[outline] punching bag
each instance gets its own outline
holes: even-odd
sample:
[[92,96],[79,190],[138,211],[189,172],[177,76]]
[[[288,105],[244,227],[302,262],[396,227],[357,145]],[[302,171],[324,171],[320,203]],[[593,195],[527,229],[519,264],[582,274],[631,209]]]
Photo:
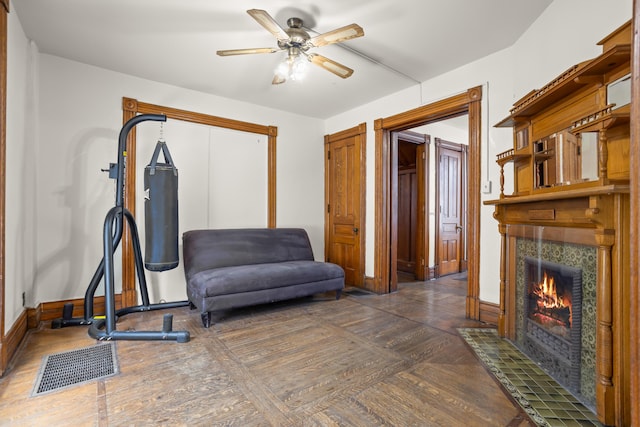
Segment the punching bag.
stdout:
[[[164,141],[158,141],[150,162],[145,168],[144,174],[145,212],[145,268],[151,271],[163,271],[172,269],[178,266],[179,261],[178,244],[178,171],[173,163],[167,146]],[[157,163],[160,151],[164,154],[165,163]]]

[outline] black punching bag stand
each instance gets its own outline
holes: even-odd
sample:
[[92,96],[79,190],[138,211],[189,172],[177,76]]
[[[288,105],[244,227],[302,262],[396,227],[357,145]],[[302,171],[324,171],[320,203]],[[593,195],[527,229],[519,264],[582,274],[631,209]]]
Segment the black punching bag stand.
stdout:
[[[53,320],[52,328],[79,325],[90,325],[89,336],[99,340],[173,340],[181,343],[188,342],[190,338],[189,331],[172,331],[173,316],[169,313],[164,315],[162,331],[116,331],[116,321],[118,317],[131,313],[188,306],[188,301],[150,304],[137,228],[134,217],[130,211],[124,207],[124,160],[126,153],[126,141],[131,128],[144,121],[166,121],[166,115],[143,114],[134,117],[127,121],[120,131],[118,149],[118,163],[110,168],[110,172],[116,167],[117,178],[115,206],[109,210],[105,218],[103,233],[103,257],[85,293],[83,318],[72,318],[73,304],[65,304],[63,311],[63,318]],[[114,269],[113,255],[122,238],[125,217],[130,229],[135,262],[135,268],[140,288],[142,304],[115,310]],[[93,317],[94,294],[103,277],[105,284],[105,316]]]

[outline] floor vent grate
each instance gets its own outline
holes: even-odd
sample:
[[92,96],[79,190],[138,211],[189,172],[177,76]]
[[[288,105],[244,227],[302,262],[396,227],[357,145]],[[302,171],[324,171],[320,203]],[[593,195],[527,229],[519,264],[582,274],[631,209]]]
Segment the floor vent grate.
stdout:
[[32,393],[35,396],[81,384],[94,380],[114,375],[119,371],[114,343],[106,343],[80,349],[49,355],[44,358]]

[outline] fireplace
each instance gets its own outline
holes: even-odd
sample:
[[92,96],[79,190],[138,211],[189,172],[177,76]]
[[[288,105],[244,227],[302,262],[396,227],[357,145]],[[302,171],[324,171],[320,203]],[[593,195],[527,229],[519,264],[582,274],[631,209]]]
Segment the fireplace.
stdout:
[[581,340],[582,318],[582,269],[559,263],[546,261],[539,258],[525,256],[524,263],[523,315],[521,349],[561,384],[575,395],[581,395]]
[[[596,303],[597,297],[597,248],[578,242],[566,242],[573,236],[564,230],[527,226],[509,226],[509,231],[514,234],[512,249],[513,273],[512,279],[514,285],[509,304],[513,313],[510,339],[516,347],[542,368],[564,388],[574,395],[581,403],[596,412],[596,390],[597,386],[596,371],[597,348],[596,343],[597,317]],[[540,296],[545,287],[548,295]]]

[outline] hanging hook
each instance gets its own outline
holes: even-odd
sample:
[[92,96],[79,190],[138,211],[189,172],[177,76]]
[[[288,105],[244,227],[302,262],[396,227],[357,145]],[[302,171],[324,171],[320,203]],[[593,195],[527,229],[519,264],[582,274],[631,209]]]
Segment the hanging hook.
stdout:
[[160,129],[159,142],[165,142],[164,135],[164,122],[160,122]]

